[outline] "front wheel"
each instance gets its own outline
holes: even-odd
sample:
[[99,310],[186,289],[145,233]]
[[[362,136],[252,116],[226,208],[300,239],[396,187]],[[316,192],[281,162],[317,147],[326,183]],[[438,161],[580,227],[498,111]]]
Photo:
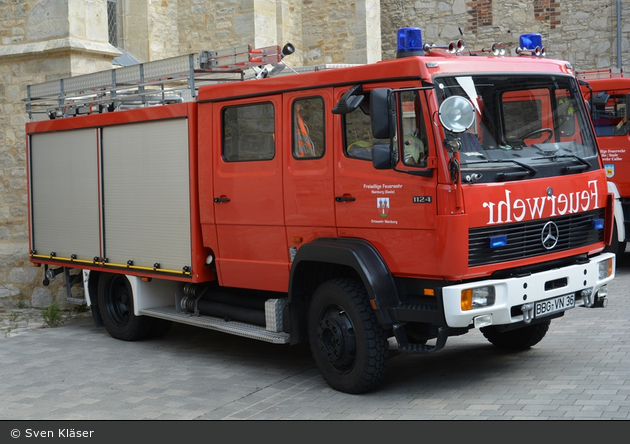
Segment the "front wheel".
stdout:
[[512,330],[506,331],[502,331],[500,326],[492,326],[481,328],[482,333],[486,339],[494,345],[500,348],[515,350],[522,350],[527,349],[541,341],[544,337],[549,329],[550,321],[543,322]]
[[315,362],[325,380],[333,389],[352,394],[364,393],[376,386],[384,378],[389,352],[389,347],[386,335],[382,327],[378,322],[369,302],[366,290],[359,282],[349,279],[335,279],[324,283],[316,290],[309,309],[308,320],[309,341]]
[[606,252],[610,252],[614,253],[617,257],[618,261],[622,258],[625,251],[627,245],[625,241],[621,242],[619,239],[616,221],[613,225],[613,231],[611,244],[607,246],[604,250]]

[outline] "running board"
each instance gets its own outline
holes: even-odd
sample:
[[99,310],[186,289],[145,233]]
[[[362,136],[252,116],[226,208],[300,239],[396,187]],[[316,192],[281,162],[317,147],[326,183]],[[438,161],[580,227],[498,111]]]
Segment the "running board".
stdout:
[[290,342],[290,334],[282,332],[274,332],[266,330],[265,327],[234,321],[226,321],[220,318],[204,315],[197,315],[179,312],[173,307],[159,307],[140,310],[139,314],[162,319],[169,320],[190,325],[228,333],[249,338],[277,344],[286,344]]

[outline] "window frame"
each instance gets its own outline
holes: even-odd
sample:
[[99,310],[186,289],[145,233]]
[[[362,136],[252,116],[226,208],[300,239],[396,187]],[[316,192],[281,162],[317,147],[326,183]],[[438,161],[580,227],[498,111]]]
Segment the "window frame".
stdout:
[[[225,163],[230,163],[250,162],[271,161],[277,156],[277,146],[276,109],[274,102],[270,100],[258,102],[234,104],[235,105],[227,105],[221,109],[221,157]],[[247,159],[229,159],[226,155],[226,111],[233,109],[258,106],[262,106],[263,105],[267,105],[271,106],[273,126],[274,126],[272,134],[273,145],[273,149],[271,157]]]
[[[326,152],[326,110],[325,106],[326,104],[323,96],[319,95],[314,95],[312,96],[308,96],[295,98],[291,103],[291,153],[294,159],[301,161],[319,159],[323,158]],[[296,105],[301,101],[312,100],[316,99],[321,102],[321,112],[322,124],[321,131],[322,149],[320,155],[310,156],[301,156],[295,154],[298,152],[296,145],[296,128],[297,130],[296,119],[297,114]],[[307,128],[309,135],[311,130]],[[317,153],[317,147],[313,148]]]

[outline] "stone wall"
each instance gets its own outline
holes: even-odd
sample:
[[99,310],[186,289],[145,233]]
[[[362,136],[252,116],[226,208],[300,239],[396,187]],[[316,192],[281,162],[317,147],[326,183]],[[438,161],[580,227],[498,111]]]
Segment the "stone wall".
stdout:
[[380,0],[303,0],[299,2],[284,0],[227,0],[219,2],[201,2],[194,0],[178,0],[179,46],[181,53],[197,52],[206,49],[215,49],[248,44],[260,47],[291,42],[297,50],[287,62],[292,66],[315,65],[325,63],[370,63],[380,60],[381,35],[380,30]]
[[179,0],[179,49],[181,53],[191,53],[211,49],[218,49],[249,44],[259,47],[277,44],[277,30],[276,26],[277,2],[272,0],[229,0],[214,2],[201,2],[193,0]]
[[315,65],[325,63],[372,63],[381,59],[380,49],[381,45],[380,31],[381,21],[379,0],[303,0],[302,5],[302,27],[303,31],[302,48],[305,65]]
[[[194,0],[179,0],[178,7],[179,49],[181,54],[198,52],[203,50],[229,48],[230,47],[251,44],[255,47],[263,47],[277,44],[281,46],[290,41],[296,48],[301,48],[302,41],[301,2],[286,0],[227,0],[219,2],[202,2]],[[291,59],[291,64],[302,66],[302,58],[299,51]]]
[[28,120],[23,100],[26,96],[26,85],[111,68],[112,58],[121,54],[107,42],[107,26],[104,0],[49,0],[39,1],[16,0],[10,1],[0,0],[0,255],[0,306],[16,304],[19,299],[35,306],[47,306],[59,292],[65,291],[60,285],[63,279],[59,277],[51,287],[42,287],[43,268],[35,268],[28,260],[28,221],[24,126]]
[[[587,70],[617,67],[619,61],[617,55],[617,0],[572,0],[568,1],[552,0],[451,0],[406,2],[399,0],[381,0],[382,23],[383,59],[394,58],[396,45],[395,32],[399,27],[416,26],[422,29],[425,43],[445,45],[462,37],[468,49],[489,48],[493,42],[503,42],[511,55],[515,55],[515,49],[518,45],[520,35],[524,33],[540,33],[549,58],[568,60],[578,70]],[[622,1],[621,22],[622,67],[630,68],[630,4]]]
[[178,0],[149,0],[148,11],[148,30],[149,52],[149,60],[157,60],[180,55],[179,40],[178,9]]

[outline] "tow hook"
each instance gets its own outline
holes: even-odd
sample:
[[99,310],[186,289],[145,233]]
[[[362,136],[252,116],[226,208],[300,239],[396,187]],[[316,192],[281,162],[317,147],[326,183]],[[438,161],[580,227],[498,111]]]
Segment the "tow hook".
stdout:
[[529,324],[533,318],[534,312],[534,308],[533,304],[524,304],[521,306],[521,310],[523,313],[523,320],[525,324]]
[[584,306],[590,308],[594,307],[595,299],[592,289],[585,289],[581,291],[582,300],[584,301]]

